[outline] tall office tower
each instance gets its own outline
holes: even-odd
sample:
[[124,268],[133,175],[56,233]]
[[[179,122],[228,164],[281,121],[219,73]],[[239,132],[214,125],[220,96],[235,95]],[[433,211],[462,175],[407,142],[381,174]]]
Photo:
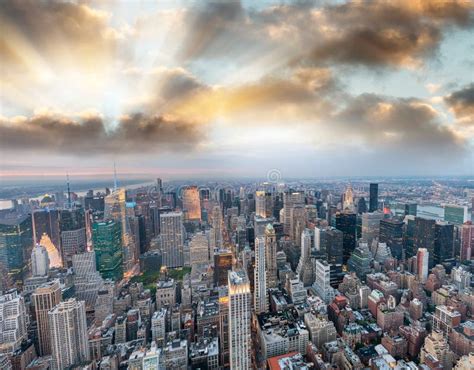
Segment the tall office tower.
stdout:
[[425,248],[419,248],[417,254],[417,269],[419,280],[423,283],[427,280],[429,267],[429,251]]
[[416,221],[416,217],[412,215],[409,215],[404,217],[404,236],[403,243],[405,251],[406,258],[412,257],[416,255],[415,240]]
[[290,212],[290,238],[295,245],[299,246],[301,239],[301,234],[306,226],[305,213],[305,209],[303,205],[295,205]]
[[334,299],[335,293],[334,289],[330,286],[330,266],[325,260],[321,260],[317,259],[315,263],[316,277],[313,287],[320,298],[327,304],[328,304]]
[[218,324],[219,332],[219,347],[220,361],[221,365],[228,369],[229,365],[229,342],[230,338],[229,331],[229,304],[228,287],[224,286],[218,289],[219,297],[219,326]]
[[63,266],[70,266],[72,257],[75,254],[85,252],[87,245],[87,240],[85,222],[85,215],[83,209],[69,209],[60,211],[60,252]]
[[403,230],[404,224],[401,220],[393,219],[384,219],[380,221],[379,241],[387,244],[391,251],[392,256],[399,260],[401,260],[403,256]]
[[28,336],[27,330],[28,320],[28,315],[26,311],[24,299],[16,290],[12,290],[0,295],[0,353],[10,355],[16,350],[20,349],[22,341],[26,340]]
[[356,234],[357,216],[355,213],[347,212],[340,212],[336,214],[336,225],[335,225],[338,230],[342,231],[343,235],[343,263],[346,264],[352,252],[356,246]]
[[263,218],[266,218],[266,206],[265,191],[256,191],[255,196],[255,212],[256,216],[259,216]]
[[83,300],[86,304],[86,308],[91,309],[95,307],[98,292],[103,286],[103,281],[101,276],[96,267],[96,256],[95,251],[90,251],[72,256],[72,265],[74,273],[74,283],[76,296],[79,300]]
[[[318,231],[315,229],[315,246],[317,238],[319,241],[319,253],[323,259],[327,259],[328,263],[333,265],[336,264],[343,264],[343,256],[344,236],[343,232],[337,229],[333,228],[325,228],[323,229],[317,228]],[[316,237],[317,233],[319,237]]]
[[283,196],[283,203],[284,225],[284,232],[286,235],[290,235],[291,229],[291,219],[292,221],[291,212],[292,208],[296,205],[304,205],[304,193],[300,192],[285,192]]
[[435,266],[434,260],[435,238],[436,233],[435,228],[436,220],[431,220],[418,217],[415,218],[414,243],[414,249],[415,251],[420,248],[426,248],[429,253],[429,262],[428,267],[431,268]]
[[358,214],[362,214],[367,212],[367,207],[366,202],[364,197],[360,197],[358,200],[357,205],[357,212]]
[[210,249],[209,232],[203,231],[198,233],[194,234],[189,244],[190,246],[190,262],[191,266],[198,264],[209,264],[211,261],[210,255],[211,257]]
[[230,271],[228,277],[229,301],[229,336],[230,358],[230,370],[243,370],[251,368],[251,315],[251,300],[250,285],[247,276],[242,269],[237,271]]
[[264,235],[265,241],[266,268],[266,280],[268,288],[275,288],[278,284],[278,278],[277,261],[276,257],[277,253],[277,244],[275,231],[272,224],[267,224]]
[[377,210],[378,208],[378,183],[370,183],[369,188],[369,212],[373,212]]
[[64,369],[88,361],[90,357],[86,317],[85,305],[83,301],[78,301],[74,298],[60,303],[48,313],[49,317],[49,322],[52,353],[52,369]]
[[461,240],[460,257],[460,261],[469,261],[474,258],[474,225],[472,221],[468,221],[462,225],[461,232]]
[[257,237],[255,240],[255,261],[254,284],[254,309],[257,314],[267,312],[268,308],[267,301],[267,289],[266,274],[265,237]]
[[199,190],[197,186],[187,186],[182,190],[182,194],[183,210],[186,211],[186,219],[193,221],[201,221],[201,207],[199,194]]
[[123,265],[123,269],[126,271],[130,271],[139,257],[134,255],[135,248],[133,239],[131,235],[131,231],[128,216],[127,218],[126,201],[126,189],[117,189],[105,198],[104,215],[104,221],[113,220],[121,226],[122,251]]
[[384,217],[383,213],[374,211],[376,212],[366,213],[362,214],[362,227],[361,234],[363,240],[369,244],[371,244],[374,239],[379,238],[380,227],[380,223]]
[[116,281],[122,280],[123,274],[123,259],[122,236],[120,223],[110,220],[100,222],[94,222],[92,236],[94,250],[96,255],[96,266],[104,279],[110,278]]
[[184,263],[184,255],[183,251],[184,245],[184,237],[183,214],[182,212],[171,212],[161,215],[160,220],[161,243],[162,261],[162,265],[169,267],[182,267]]
[[450,205],[445,205],[444,208],[444,221],[452,223],[458,225],[460,225],[464,223],[468,220],[468,207],[466,206]]
[[49,322],[48,312],[61,302],[61,290],[59,280],[53,280],[37,288],[32,295],[31,298],[34,308],[37,325],[38,337],[38,347],[40,356],[51,355],[51,340]]
[[215,206],[212,210],[212,221],[211,238],[210,247],[211,245],[211,250],[215,248],[219,249],[223,247],[223,233],[222,229],[223,225],[222,212],[220,206]]
[[15,275],[16,279],[21,280],[22,274],[28,269],[28,264],[24,256],[30,256],[33,245],[32,234],[31,216],[27,215],[13,216],[15,217],[0,218],[0,263],[10,274]]
[[55,247],[59,250],[60,245],[59,210],[54,210],[43,209],[39,210],[35,210],[32,215],[33,233],[34,243],[40,243],[43,235],[47,235]]
[[158,208],[162,206],[163,187],[162,180],[161,178],[157,178],[156,181],[156,193],[154,199],[155,203]]
[[301,251],[300,258],[296,272],[300,276],[305,263],[310,257],[311,253],[312,239],[311,230],[309,229],[305,229],[302,234],[301,237]]
[[438,221],[435,225],[435,235],[434,248],[433,252],[434,256],[433,259],[434,265],[443,263],[452,260],[454,256],[454,225],[442,221]]
[[345,210],[354,211],[354,199],[353,190],[351,185],[349,185],[345,191],[343,195],[343,209]]
[[217,287],[221,286],[225,286],[228,282],[228,272],[232,269],[233,259],[233,255],[231,251],[227,250],[219,250],[214,253],[214,285]]
[[31,256],[32,275],[36,277],[37,276],[47,276],[49,269],[49,263],[50,263],[48,254],[46,248],[40,245],[41,244],[36,244],[32,251]]
[[349,271],[354,271],[360,279],[365,280],[366,275],[371,272],[371,263],[373,259],[372,254],[369,249],[367,242],[359,242],[358,247],[354,251],[348,261],[348,265]]

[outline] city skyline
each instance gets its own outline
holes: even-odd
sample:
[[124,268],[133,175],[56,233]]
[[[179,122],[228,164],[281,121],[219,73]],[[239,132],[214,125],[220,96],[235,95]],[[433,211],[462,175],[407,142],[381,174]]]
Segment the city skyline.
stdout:
[[7,179],[46,176],[103,176],[111,172],[113,162],[118,162],[121,174],[133,177],[158,173],[165,178],[202,177],[264,177],[269,169],[277,168],[285,178],[343,176],[473,175],[474,123],[473,45],[474,5],[469,1],[315,2],[290,3],[237,1],[206,3],[170,2],[45,2],[9,0],[0,7],[1,68],[0,113],[1,177]]

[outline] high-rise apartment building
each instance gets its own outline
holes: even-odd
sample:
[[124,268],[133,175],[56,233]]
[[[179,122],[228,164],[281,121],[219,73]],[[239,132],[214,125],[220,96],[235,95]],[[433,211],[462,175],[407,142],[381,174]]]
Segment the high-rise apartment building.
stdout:
[[58,370],[67,368],[73,365],[78,365],[83,362],[87,361],[90,357],[86,318],[85,303],[74,299],[70,299],[60,303],[48,313],[49,317],[50,336],[52,351],[52,368]]
[[425,282],[428,276],[429,262],[429,251],[425,248],[419,248],[417,254],[417,269],[419,280],[423,283]]
[[230,359],[230,370],[243,370],[251,368],[251,298],[250,285],[247,276],[242,269],[237,271],[230,271],[228,275],[229,303],[229,337]]
[[95,222],[93,225],[92,237],[94,250],[96,255],[96,265],[103,278],[110,278],[117,281],[123,278],[123,255],[121,225],[118,222],[111,220],[100,222]]
[[268,308],[267,301],[267,290],[266,267],[265,244],[265,238],[260,236],[255,239],[255,259],[254,282],[254,309],[257,314],[261,313],[266,312]]
[[161,215],[160,220],[161,249],[162,253],[162,265],[169,267],[182,267],[184,263],[184,256],[183,252],[184,244],[184,237],[183,214],[182,212],[171,212]]
[[461,230],[461,237],[460,260],[462,261],[469,261],[474,258],[474,225],[472,221],[468,221],[462,225]]
[[12,290],[0,295],[0,353],[11,355],[14,351],[18,350],[21,346],[22,341],[26,340],[28,336],[27,330],[28,320],[29,317],[26,311],[24,299],[16,290]]
[[48,312],[61,302],[61,290],[59,280],[54,280],[43,285],[35,290],[31,297],[34,308],[37,325],[39,356],[51,355],[51,336]]
[[49,269],[49,262],[50,264],[49,257],[47,251],[45,247],[38,244],[32,249],[31,258],[31,262],[32,274],[34,277],[43,276],[47,276]]

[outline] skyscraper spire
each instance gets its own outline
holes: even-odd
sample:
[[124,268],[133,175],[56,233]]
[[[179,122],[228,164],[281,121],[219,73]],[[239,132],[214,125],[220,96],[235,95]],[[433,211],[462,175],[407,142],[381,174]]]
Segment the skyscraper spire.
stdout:
[[70,210],[71,206],[71,196],[70,189],[69,176],[67,172],[67,185],[68,201],[68,207]]
[[116,166],[115,161],[114,164],[114,191],[116,191],[118,187],[117,182]]

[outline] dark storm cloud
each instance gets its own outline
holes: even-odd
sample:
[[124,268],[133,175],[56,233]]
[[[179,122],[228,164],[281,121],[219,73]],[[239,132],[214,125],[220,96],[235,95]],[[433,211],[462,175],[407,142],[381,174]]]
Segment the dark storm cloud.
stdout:
[[452,93],[444,98],[446,103],[454,113],[457,118],[467,122],[474,123],[474,83],[472,83],[459,90]]
[[21,151],[26,149],[64,154],[72,154],[84,156],[95,154],[107,153],[126,154],[130,153],[151,152],[159,150],[190,150],[203,139],[203,133],[195,123],[174,120],[170,118],[158,116],[145,116],[141,114],[122,116],[116,126],[109,127],[100,116],[90,116],[83,118],[74,119],[56,114],[40,114],[29,118],[0,119],[0,146],[4,149]]

